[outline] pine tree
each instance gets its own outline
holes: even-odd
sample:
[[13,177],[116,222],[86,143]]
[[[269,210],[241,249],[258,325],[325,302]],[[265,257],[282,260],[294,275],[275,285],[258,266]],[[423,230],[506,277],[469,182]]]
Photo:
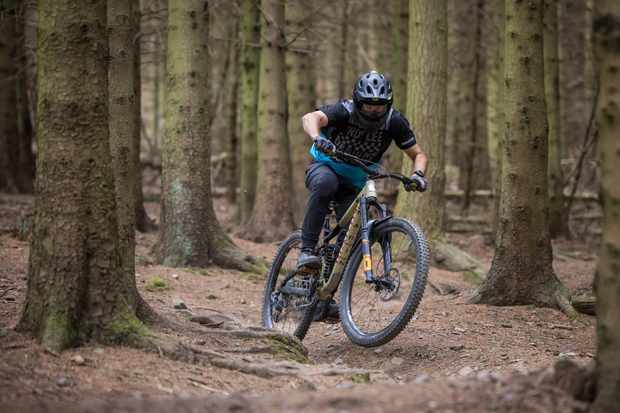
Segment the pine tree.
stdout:
[[311,11],[304,2],[297,0],[289,0],[286,5],[287,38],[288,46],[286,56],[288,103],[289,112],[288,119],[288,131],[290,146],[292,186],[293,214],[296,223],[300,223],[303,219],[307,197],[307,191],[305,187],[305,170],[310,159],[308,151],[311,142],[302,127],[301,118],[304,114],[314,110],[316,101],[313,65],[313,61],[310,57],[313,46],[311,35],[311,26],[313,22]]
[[548,172],[549,178],[550,214],[550,233],[552,238],[560,236],[569,236],[568,217],[568,211],[565,205],[563,192],[564,186],[564,180],[561,167],[561,153],[559,105],[559,79],[558,56],[558,36],[557,25],[558,5],[557,0],[544,0],[544,52],[545,100],[547,109],[549,157],[549,165]]
[[0,191],[8,191],[13,192],[19,190],[15,177],[15,160],[18,154],[16,144],[19,138],[17,103],[17,87],[18,73],[17,58],[18,42],[17,35],[18,13],[18,2],[14,0],[0,2]]
[[161,228],[158,255],[160,261],[169,266],[205,266],[212,262],[223,266],[247,270],[252,268],[248,258],[237,249],[219,225],[213,209],[210,176],[210,140],[208,132],[208,83],[209,68],[208,37],[209,10],[207,0],[168,0],[168,20],[165,127],[162,151],[162,197]]
[[[431,160],[427,174],[429,181],[429,190],[424,194],[399,192],[395,214],[414,219],[423,229],[429,239],[434,240],[442,236],[445,212],[443,195],[445,184],[445,170],[444,145],[446,130],[446,93],[447,71],[447,19],[446,0],[435,1],[431,0],[409,0],[409,50],[407,100],[407,117],[415,127],[415,132],[422,146]],[[402,169],[402,174],[409,175],[413,171],[410,159],[405,157]]]
[[243,0],[241,23],[241,54],[240,95],[241,99],[240,120],[241,127],[240,140],[240,154],[241,160],[239,206],[239,215],[241,223],[246,223],[250,218],[255,199],[257,166],[257,113],[259,64],[260,52],[258,47],[260,31],[259,11],[255,0]]
[[128,277],[120,264],[117,219],[108,127],[108,102],[107,59],[108,54],[106,0],[93,0],[87,4],[66,0],[40,0],[38,4],[38,110],[37,114],[38,134],[37,183],[33,234],[31,244],[25,305],[18,329],[34,334],[48,349],[60,350],[86,340],[121,342],[139,338],[144,328],[136,316],[139,300],[132,277]]
[[490,271],[471,302],[504,305],[532,304],[543,306],[565,305],[568,292],[553,273],[551,244],[549,234],[548,223],[547,162],[547,127],[544,92],[543,49],[543,0],[524,2],[517,0],[506,0],[505,77],[504,103],[506,116],[506,126],[502,157],[500,212],[495,254]]
[[618,88],[620,78],[620,3],[614,0],[602,0],[597,3],[596,18],[594,24],[600,75],[600,96],[598,118],[599,124],[602,185],[602,196],[604,213],[603,234],[595,284],[597,299],[597,356],[596,360],[597,394],[592,411],[598,413],[620,411],[620,314],[620,187],[619,183],[620,173],[618,166],[620,159],[620,129],[618,120],[620,119],[620,92]]
[[278,0],[262,0],[261,38],[263,39],[260,56],[260,64],[258,114],[258,166],[256,198],[251,218],[248,224],[246,236],[252,239],[264,241],[273,241],[283,239],[293,227],[291,188],[291,177],[289,151],[289,143],[287,131],[287,107],[285,59],[284,51],[285,41],[284,31],[285,15],[284,3]]

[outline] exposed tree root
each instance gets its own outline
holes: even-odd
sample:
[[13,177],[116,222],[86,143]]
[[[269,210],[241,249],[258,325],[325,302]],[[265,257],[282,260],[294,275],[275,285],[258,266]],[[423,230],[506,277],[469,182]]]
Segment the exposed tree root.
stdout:
[[436,284],[427,279],[427,283],[433,292],[438,295],[443,295],[456,294],[460,291],[456,287],[445,283],[438,283]]
[[556,294],[556,302],[559,309],[568,317],[572,320],[575,320],[585,324],[580,315],[571,304],[570,300],[570,296],[568,293],[564,293],[559,290]]
[[245,272],[251,272],[259,274],[266,274],[268,269],[267,263],[265,261],[244,253],[243,251],[236,247],[233,243],[229,241],[212,252],[212,259],[215,264],[224,268],[233,269]]
[[442,269],[455,272],[467,272],[480,282],[486,277],[486,270],[480,261],[465,252],[459,248],[442,240],[435,240],[432,244],[432,258],[435,265]]
[[596,315],[596,297],[589,293],[590,294],[573,295],[570,301],[571,305],[579,312],[585,314],[593,316]]

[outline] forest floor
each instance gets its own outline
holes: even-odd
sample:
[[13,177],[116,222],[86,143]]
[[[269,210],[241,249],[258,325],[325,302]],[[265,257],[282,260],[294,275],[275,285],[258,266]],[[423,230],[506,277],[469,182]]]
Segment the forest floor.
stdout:
[[[160,353],[125,347],[90,344],[58,354],[46,351],[29,338],[14,331],[25,298],[29,243],[20,239],[15,228],[20,216],[32,208],[32,198],[2,196],[0,200],[0,405],[22,406],[43,400],[72,403],[95,399],[108,403],[129,399],[142,401],[177,396],[185,400],[210,396],[202,411],[371,411],[386,410],[478,412],[487,411],[521,411],[525,408],[541,411],[582,411],[583,406],[566,394],[542,386],[534,372],[550,367],[559,359],[569,359],[580,365],[591,363],[595,353],[595,318],[586,316],[572,321],[560,311],[527,306],[513,307],[495,307],[466,304],[476,287],[461,274],[431,268],[430,279],[433,283],[453,286],[453,293],[441,295],[428,288],[414,320],[395,340],[379,348],[367,349],[356,346],[347,339],[339,324],[314,323],[303,343],[307,350],[307,359],[299,355],[270,353],[272,363],[286,359],[305,362],[298,370],[269,376],[210,364],[173,360]],[[200,325],[187,321],[191,315],[225,316],[242,326],[259,326],[264,277],[215,267],[203,269],[163,267],[155,264],[151,251],[157,235],[137,233],[137,284],[142,295],[157,312],[188,327],[187,333],[162,329],[156,333],[196,348],[210,349],[237,356],[247,365],[267,357],[258,345],[253,353],[241,353],[248,342],[217,333],[217,327],[201,332]],[[573,241],[554,242],[554,268],[559,278],[572,290],[587,290],[591,287],[596,261],[592,247]],[[479,234],[452,235],[450,240],[489,266],[494,253]],[[234,237],[236,244],[251,254],[271,260],[277,244],[257,244]],[[226,205],[217,205],[221,220],[227,221]],[[176,310],[174,304],[182,299],[188,309]],[[157,216],[156,204],[149,204],[149,215]]]

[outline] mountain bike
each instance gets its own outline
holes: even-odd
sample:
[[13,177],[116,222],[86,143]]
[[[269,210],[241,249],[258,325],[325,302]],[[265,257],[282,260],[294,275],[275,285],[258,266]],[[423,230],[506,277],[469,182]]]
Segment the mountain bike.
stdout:
[[331,224],[335,217],[334,206],[330,205],[315,252],[321,259],[322,264],[319,270],[296,267],[301,245],[301,231],[292,232],[280,245],[268,273],[262,310],[262,319],[264,327],[284,331],[303,340],[313,320],[321,319],[330,302],[340,286],[339,320],[345,333],[353,343],[366,347],[380,346],[390,341],[404,329],[412,318],[422,298],[426,286],[429,264],[429,252],[425,236],[417,225],[403,218],[391,216],[386,206],[378,201],[375,180],[389,178],[399,180],[408,192],[415,190],[415,182],[403,175],[370,168],[372,164],[355,156],[335,150],[331,155],[333,159],[360,167],[368,174],[368,180],[348,209],[335,225]]

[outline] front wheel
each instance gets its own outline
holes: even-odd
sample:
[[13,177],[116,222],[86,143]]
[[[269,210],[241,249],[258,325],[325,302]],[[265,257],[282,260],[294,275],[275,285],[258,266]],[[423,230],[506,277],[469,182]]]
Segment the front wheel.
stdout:
[[429,253],[427,243],[423,233],[417,226],[402,218],[393,217],[375,226],[370,234],[371,256],[374,278],[371,282],[366,280],[362,266],[362,247],[360,243],[353,252],[344,272],[341,288],[340,317],[343,329],[351,341],[360,346],[373,347],[385,344],[398,335],[406,326],[413,316],[422,298],[426,285],[429,266]]

